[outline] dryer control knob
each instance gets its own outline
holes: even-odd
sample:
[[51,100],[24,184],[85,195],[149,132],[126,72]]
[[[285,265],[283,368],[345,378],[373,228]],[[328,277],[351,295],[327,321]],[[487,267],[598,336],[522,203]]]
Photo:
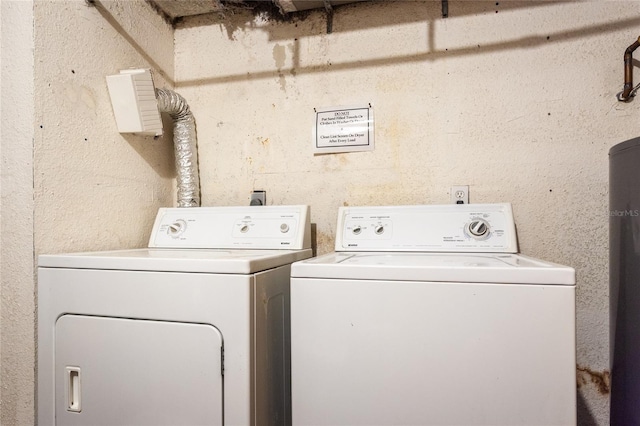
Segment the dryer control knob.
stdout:
[[479,219],[473,219],[467,226],[467,230],[469,235],[474,238],[479,239],[484,237],[488,237],[490,228],[489,224],[485,220]]
[[354,227],[352,231],[353,233],[353,234],[357,235],[361,233],[362,231],[362,230],[361,226],[358,226]]
[[378,225],[376,226],[375,227],[375,233],[379,235],[384,233],[384,226],[382,225]]
[[167,232],[171,237],[176,238],[183,234],[186,229],[186,222],[183,220],[178,220],[168,226]]

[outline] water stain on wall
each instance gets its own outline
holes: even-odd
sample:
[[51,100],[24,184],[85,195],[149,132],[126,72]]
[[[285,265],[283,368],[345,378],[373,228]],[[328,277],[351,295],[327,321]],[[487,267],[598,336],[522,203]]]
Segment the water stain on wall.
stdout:
[[283,92],[286,92],[286,80],[284,75],[280,70],[279,75],[279,81],[280,87]]
[[221,32],[226,32],[227,38],[232,41],[238,40],[234,34],[238,31],[245,31],[246,29],[255,27],[255,22],[260,21],[264,22],[271,21],[291,24],[297,27],[298,23],[306,20],[313,15],[314,10],[305,10],[297,12],[283,14],[273,2],[267,1],[245,1],[235,6],[232,2],[226,2],[223,10],[217,13],[213,13],[194,16],[182,17],[167,21],[175,27],[179,24],[192,25],[195,23],[210,25],[220,25]]
[[275,63],[277,69],[281,69],[284,67],[286,59],[286,47],[279,44],[275,44],[273,48],[273,56]]
[[79,107],[83,109],[91,111],[95,114],[96,106],[95,94],[91,89],[85,86],[78,86],[70,84],[66,84],[64,87],[64,92],[67,99],[73,103],[75,107]]
[[316,242],[317,248],[316,250],[318,255],[331,252],[333,250],[335,243],[333,236],[323,232],[317,231],[316,234]]
[[599,393],[603,395],[608,395],[610,392],[610,372],[606,370],[602,371],[603,372],[594,371],[587,367],[577,366],[577,387],[580,388],[590,383],[596,386]]
[[286,59],[286,47],[279,44],[275,44],[273,48],[273,56],[275,63],[276,69],[278,70],[279,82],[282,91],[286,91],[286,81],[282,69],[285,65]]
[[331,154],[323,155],[317,158],[321,158],[323,169],[328,172],[339,170],[341,170],[350,163],[347,154]]

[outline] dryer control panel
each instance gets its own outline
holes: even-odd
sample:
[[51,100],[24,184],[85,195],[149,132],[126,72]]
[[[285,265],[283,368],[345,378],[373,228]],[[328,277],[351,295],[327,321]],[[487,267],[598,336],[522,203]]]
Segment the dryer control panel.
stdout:
[[159,208],[149,243],[149,247],[184,248],[204,248],[213,249],[217,248],[276,249],[304,249],[311,248],[309,208],[305,205],[296,206],[254,206],[230,207]]
[[513,215],[510,203],[499,204],[429,205],[369,207],[341,207],[339,211],[335,251],[422,251],[445,252],[486,252],[517,253],[517,240]]

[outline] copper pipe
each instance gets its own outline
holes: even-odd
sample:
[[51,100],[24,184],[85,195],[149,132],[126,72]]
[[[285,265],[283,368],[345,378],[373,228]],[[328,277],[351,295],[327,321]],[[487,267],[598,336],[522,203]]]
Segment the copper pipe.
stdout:
[[629,101],[631,97],[631,93],[633,89],[633,71],[632,54],[640,45],[640,36],[636,41],[625,50],[624,57],[624,63],[625,71],[623,92],[622,92],[618,100],[625,101]]

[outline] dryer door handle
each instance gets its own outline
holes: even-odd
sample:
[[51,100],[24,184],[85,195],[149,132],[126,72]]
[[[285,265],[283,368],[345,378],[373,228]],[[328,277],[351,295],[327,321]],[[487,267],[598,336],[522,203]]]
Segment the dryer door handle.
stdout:
[[76,412],[81,412],[81,370],[79,367],[71,366],[66,366],[67,384],[67,411]]

